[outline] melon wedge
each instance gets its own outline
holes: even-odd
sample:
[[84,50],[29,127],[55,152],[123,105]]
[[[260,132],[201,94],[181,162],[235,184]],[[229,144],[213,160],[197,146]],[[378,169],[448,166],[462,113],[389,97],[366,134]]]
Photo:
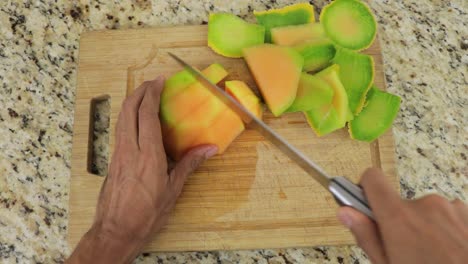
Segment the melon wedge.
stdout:
[[320,78],[310,74],[302,73],[301,76],[298,87],[296,97],[292,105],[288,108],[287,112],[299,112],[308,111],[312,109],[320,109],[325,106],[330,106],[334,95],[334,91],[330,85],[325,81]]
[[299,3],[277,9],[272,9],[264,11],[254,11],[254,14],[257,20],[258,24],[265,26],[265,42],[271,42],[271,30],[272,28],[285,26],[311,23],[315,22],[314,11],[314,7],[308,3]]
[[262,106],[260,100],[248,86],[242,81],[235,80],[231,81],[225,81],[225,88],[226,92],[234,98],[248,110],[258,118],[261,119],[263,112]]
[[295,50],[300,53],[304,60],[304,64],[303,71],[315,71],[320,70],[330,65],[331,61],[334,57],[336,52],[334,45],[327,39],[316,39],[318,40],[313,40],[294,46]]
[[325,105],[317,109],[313,109],[305,112],[306,119],[319,137],[330,133],[345,126],[345,124],[349,117],[348,98],[345,90],[339,78],[339,66],[335,64],[316,74],[315,76],[327,82],[332,88],[334,92],[333,98],[330,105]]
[[289,108],[295,99],[303,64],[303,59],[294,49],[287,47],[270,44],[264,44],[244,49],[244,56],[249,68],[252,73],[266,103],[268,107],[274,116],[279,116]]
[[361,111],[365,101],[367,93],[374,81],[374,62],[372,56],[352,51],[347,49],[339,48],[332,62],[340,66],[340,78],[347,93],[349,102],[349,107],[352,113],[356,115]]
[[296,25],[280,27],[272,28],[271,31],[272,43],[279,45],[288,46],[292,46],[303,42],[312,40],[317,39],[323,39],[327,37],[324,31],[323,26],[319,23],[307,23],[309,24]]
[[372,87],[367,95],[367,103],[363,110],[353,120],[349,122],[349,131],[352,138],[358,140],[370,142],[376,139],[387,131],[391,126],[398,113],[401,100],[398,96],[382,91],[375,87]]
[[369,47],[375,39],[377,30],[377,25],[374,17],[368,6],[362,0],[336,0],[324,7],[320,15],[320,23],[322,24],[327,35],[334,43],[340,46],[354,50],[362,50]]
[[219,13],[217,14],[210,14],[208,25],[208,46],[217,53],[226,57],[237,58],[242,57],[242,51],[244,48],[264,43],[265,29],[263,26],[249,23],[238,17],[236,15],[224,13]]

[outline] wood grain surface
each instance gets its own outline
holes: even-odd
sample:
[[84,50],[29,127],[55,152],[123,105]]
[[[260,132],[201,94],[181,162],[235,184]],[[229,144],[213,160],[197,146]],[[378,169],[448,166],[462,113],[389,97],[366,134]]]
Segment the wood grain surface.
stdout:
[[[342,227],[336,219],[336,205],[331,195],[254,130],[247,129],[229,148],[225,153],[206,162],[188,181],[168,224],[147,246],[146,251],[176,251],[271,248],[348,244],[354,243],[351,234]],[[69,238],[70,246],[74,247],[93,221],[97,197],[104,178],[88,173],[91,100],[109,95],[111,101],[110,132],[110,154],[113,149],[115,124],[123,99],[144,80],[150,80],[161,74],[168,76],[182,68],[166,54],[171,51],[196,67],[203,68],[214,62],[221,63],[230,73],[229,79],[240,79],[256,87],[243,59],[229,59],[216,55],[206,46],[207,26],[182,26],[147,29],[92,32],[81,35],[75,111],[70,203]],[[390,131],[371,144],[351,140],[346,128],[321,138],[316,137],[300,113],[288,114],[276,119],[268,112],[264,117],[265,122],[333,175],[347,176],[355,182],[367,167],[374,166],[382,168],[396,189],[398,181],[395,172],[393,139]],[[375,83],[381,90],[385,88],[380,48],[377,40],[366,52],[374,57],[376,70]]]

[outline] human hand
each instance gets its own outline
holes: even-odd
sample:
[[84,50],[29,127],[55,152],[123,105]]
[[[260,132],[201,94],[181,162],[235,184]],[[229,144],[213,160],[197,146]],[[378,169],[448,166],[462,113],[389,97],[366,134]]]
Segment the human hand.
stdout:
[[163,145],[159,117],[159,110],[160,94],[164,86],[164,79],[160,77],[155,80],[143,83],[133,94],[125,100],[116,126],[115,149],[110,166],[108,175],[102,186],[98,202],[95,220],[90,230],[81,240],[71,257],[68,263],[86,262],[90,260],[95,263],[127,263],[132,261],[152,236],[163,227],[181,192],[186,179],[204,160],[216,154],[218,147],[211,145],[198,146],[190,151],[168,172],[168,166],[167,159]]
[[413,264],[422,263],[426,264],[435,263],[465,263],[468,259],[468,206],[458,199],[451,202],[437,195],[429,195],[417,200],[402,200],[386,181],[382,171],[375,169],[369,169],[362,175],[361,184],[375,216],[375,223],[363,214],[349,207],[341,207],[338,212],[338,218],[343,224],[350,229],[358,244],[367,254],[372,262],[379,264],[395,263],[402,264],[409,263]]

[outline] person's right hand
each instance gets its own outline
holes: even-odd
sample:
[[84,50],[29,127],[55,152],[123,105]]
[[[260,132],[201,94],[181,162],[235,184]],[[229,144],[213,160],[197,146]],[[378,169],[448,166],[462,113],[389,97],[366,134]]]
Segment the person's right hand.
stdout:
[[349,207],[341,207],[338,212],[338,218],[345,226],[349,228],[356,239],[358,244],[367,254],[372,262],[378,264],[394,263],[398,264],[439,263],[467,263],[468,259],[468,206],[458,199],[451,202],[437,195],[429,195],[417,200],[402,200],[397,193],[389,184],[380,170],[370,169],[364,173],[360,183],[363,188],[374,214],[376,221],[374,222],[363,214]]

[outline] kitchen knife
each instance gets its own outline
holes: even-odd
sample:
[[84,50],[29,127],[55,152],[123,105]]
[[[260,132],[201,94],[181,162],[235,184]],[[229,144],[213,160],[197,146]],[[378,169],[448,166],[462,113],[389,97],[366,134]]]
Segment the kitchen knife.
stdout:
[[352,207],[363,213],[372,219],[374,219],[372,211],[364,194],[362,189],[344,177],[331,177],[319,166],[307,157],[284,139],[261,120],[255,116],[229,95],[221,88],[211,82],[199,71],[172,53],[168,54],[185,68],[189,72],[193,75],[219,99],[231,109],[238,114],[245,123],[249,124],[271,142],[292,160],[298,164],[301,168],[311,176],[326,189],[331,192],[338,204]]

